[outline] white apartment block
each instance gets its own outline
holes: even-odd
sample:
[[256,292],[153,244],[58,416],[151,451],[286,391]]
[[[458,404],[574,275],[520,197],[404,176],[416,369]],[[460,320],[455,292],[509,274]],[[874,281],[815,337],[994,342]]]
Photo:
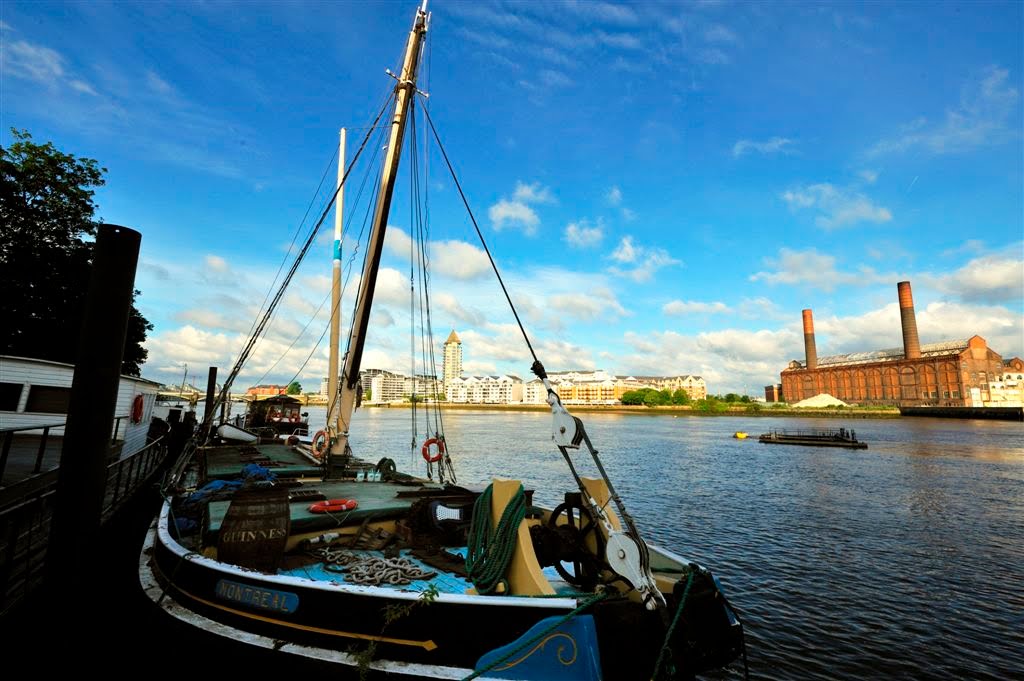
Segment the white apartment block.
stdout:
[[523,399],[523,382],[519,377],[508,375],[495,375],[493,376],[480,376],[458,377],[453,379],[448,383],[447,390],[448,401],[455,403],[488,404],[506,404],[521,403]]

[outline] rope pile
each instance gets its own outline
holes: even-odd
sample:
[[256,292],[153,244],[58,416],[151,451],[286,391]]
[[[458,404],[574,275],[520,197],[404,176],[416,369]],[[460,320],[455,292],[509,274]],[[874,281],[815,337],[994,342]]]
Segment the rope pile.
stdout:
[[432,579],[437,576],[436,572],[424,571],[408,559],[398,557],[392,558],[358,555],[346,551],[324,548],[312,552],[324,562],[325,569],[333,572],[346,573],[346,580],[359,585],[372,586],[390,585],[395,586],[406,586],[415,581]]

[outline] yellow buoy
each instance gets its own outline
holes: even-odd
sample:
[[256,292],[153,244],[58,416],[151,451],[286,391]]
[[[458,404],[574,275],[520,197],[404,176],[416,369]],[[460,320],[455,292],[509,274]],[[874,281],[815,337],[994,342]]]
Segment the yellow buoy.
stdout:
[[735,439],[746,439],[748,436],[746,432],[739,431],[734,434]]

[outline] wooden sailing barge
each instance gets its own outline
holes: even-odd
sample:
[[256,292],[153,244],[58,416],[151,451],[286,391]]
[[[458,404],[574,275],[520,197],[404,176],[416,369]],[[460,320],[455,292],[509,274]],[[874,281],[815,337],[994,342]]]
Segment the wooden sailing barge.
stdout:
[[[532,491],[517,480],[496,479],[484,488],[458,485],[443,431],[437,430],[421,447],[429,475],[420,478],[398,471],[394,460],[382,452],[354,454],[349,444],[351,418],[359,400],[359,370],[404,132],[415,96],[417,67],[429,21],[425,4],[416,13],[392,99],[394,107],[370,236],[339,386],[332,386],[327,430],[313,438],[314,444],[227,444],[217,441],[213,424],[206,422],[165,483],[166,500],[147,540],[139,564],[145,592],[166,612],[213,634],[280,651],[415,678],[460,679],[465,678],[619,680],[688,677],[729,664],[743,652],[743,626],[708,569],[645,541],[614,487],[582,423],[566,411],[535,354],[532,370],[546,384],[553,422],[552,437],[575,483],[553,510],[533,505]],[[334,310],[338,309],[341,191],[348,173],[340,168],[336,225]],[[601,477],[581,478],[572,457],[590,455]],[[332,363],[337,361],[337,315],[332,314]],[[224,399],[252,340],[220,394]]]

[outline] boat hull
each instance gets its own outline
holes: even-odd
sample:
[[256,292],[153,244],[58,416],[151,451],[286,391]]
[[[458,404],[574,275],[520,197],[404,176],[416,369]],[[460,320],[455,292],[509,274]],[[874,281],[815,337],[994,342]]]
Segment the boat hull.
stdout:
[[[140,573],[148,592],[168,612],[204,629],[256,645],[262,645],[351,666],[365,665],[372,657],[371,669],[409,673],[422,678],[464,678],[490,653],[520,642],[526,633],[540,623],[561,621],[594,595],[545,598],[486,596],[442,593],[425,603],[421,591],[362,586],[276,574],[264,574],[197,555],[180,546],[167,530],[168,510],[166,506],[148,538]],[[658,651],[664,642],[664,623],[659,613],[646,611],[627,599],[608,598],[585,609],[596,625],[586,637],[566,629],[551,630],[548,639],[561,639],[561,647],[537,645],[531,655],[552,657],[551,672],[516,677],[511,669],[497,678],[562,678],[649,679]],[[702,659],[687,659],[687,667],[713,668],[735,659],[742,643],[742,628],[712,583],[714,594],[706,586],[692,588],[679,636],[700,636],[710,611],[719,639],[712,651],[702,641]],[[585,670],[573,677],[566,659],[583,664],[588,659],[597,660],[601,670],[597,675]],[[669,596],[670,608],[677,602],[679,592]],[[399,612],[403,615],[386,622],[389,613]],[[688,647],[678,641],[672,648],[681,650]]]

